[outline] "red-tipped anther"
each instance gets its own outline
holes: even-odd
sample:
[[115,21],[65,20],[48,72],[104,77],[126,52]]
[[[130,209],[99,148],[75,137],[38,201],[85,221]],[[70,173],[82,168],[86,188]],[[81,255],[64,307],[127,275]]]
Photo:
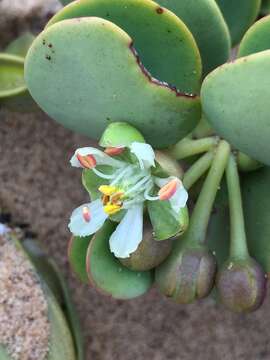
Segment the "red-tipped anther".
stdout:
[[84,208],[83,206],[82,214],[83,212],[83,217],[86,222],[90,222],[91,218],[91,214],[89,209],[86,205]]
[[84,156],[79,154],[76,154],[78,160],[82,166],[83,168],[90,169],[94,168],[96,165],[96,160],[93,155],[91,155],[89,154]]
[[175,179],[172,180],[161,188],[158,193],[159,199],[162,200],[169,200],[175,193],[177,189],[178,181]]
[[119,155],[124,152],[125,148],[126,147],[109,147],[105,149],[104,152],[105,153],[110,156],[115,156]]

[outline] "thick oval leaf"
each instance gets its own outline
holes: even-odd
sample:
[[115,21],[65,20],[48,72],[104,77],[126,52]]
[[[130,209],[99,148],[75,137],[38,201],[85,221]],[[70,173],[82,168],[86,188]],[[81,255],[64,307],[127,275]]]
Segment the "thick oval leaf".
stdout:
[[56,14],[50,21],[48,26],[64,19],[95,16],[108,20],[115,24],[128,33],[131,38],[143,64],[154,78],[168,83],[175,86],[183,92],[198,93],[201,75],[201,61],[199,52],[196,44],[190,32],[179,18],[166,9],[161,8],[157,3],[149,0],[113,0],[85,0],[83,1],[76,1]]
[[70,240],[68,250],[68,256],[71,267],[74,272],[79,278],[82,282],[87,283],[88,283],[88,277],[86,269],[86,262],[87,250],[89,246],[92,236],[88,236],[86,237],[72,237]]
[[173,237],[178,235],[182,235],[186,230],[188,226],[189,222],[189,216],[187,207],[181,209],[177,217],[175,213],[172,209],[169,201],[161,201],[148,201],[147,206],[150,218],[153,228],[153,234],[155,240],[165,240]]
[[20,56],[25,57],[30,46],[35,38],[33,34],[29,32],[26,32],[20,36],[9,44],[5,49],[5,51],[6,53]]
[[50,326],[51,331],[50,338],[48,360],[59,360],[59,354],[61,354],[61,359],[70,360],[76,360],[75,351],[73,342],[72,337],[68,325],[64,316],[60,308],[52,294],[48,288],[46,291],[48,306]]
[[229,57],[230,47],[230,37],[228,29],[224,19],[219,8],[214,0],[159,0],[158,3],[173,11],[188,27],[192,33],[198,45],[202,59],[204,76],[205,75],[218,66],[226,62]]
[[221,9],[229,28],[231,35],[232,40],[232,44],[234,45],[238,44],[246,31],[249,27],[255,20],[259,13],[261,2],[261,0],[216,0]]
[[[41,285],[48,307],[48,320],[50,324],[49,342],[48,346],[49,346],[47,358],[45,359],[52,360],[58,360],[62,359],[69,360],[77,360],[75,353],[74,342],[68,325],[65,317],[55,297],[49,287],[44,280],[41,273],[39,273],[39,269],[35,265],[36,258],[34,257],[38,254],[41,255],[41,250],[37,247],[29,246],[23,247],[21,243],[18,240],[15,234],[11,234],[10,241],[12,241],[18,250],[18,251],[23,252],[23,256],[27,257],[31,263],[34,272],[40,280]],[[29,255],[26,249],[29,250],[31,248],[30,254]],[[59,358],[59,354],[61,354],[61,358]],[[1,354],[1,350],[0,348],[0,356]],[[43,267],[41,265],[40,269]]]
[[91,282],[97,289],[106,294],[118,299],[130,299],[141,295],[148,291],[153,282],[152,273],[148,271],[144,272],[132,271],[123,266],[114,256],[110,251],[109,246],[109,238],[114,229],[114,226],[111,222],[107,221],[102,228],[93,238],[89,245],[87,257],[87,269],[89,278]]
[[242,183],[243,195],[243,201],[248,243],[251,256],[253,256],[257,260],[267,273],[270,273],[270,240],[269,242],[270,234],[270,204],[269,200],[270,194],[270,168],[266,167],[243,177]]
[[33,101],[26,87],[24,79],[24,59],[18,56],[2,53],[0,53],[0,104],[8,108],[9,110],[14,111],[25,112],[29,111],[36,110],[36,106]]
[[251,27],[249,29],[246,33],[241,42],[238,53],[238,57],[242,57],[245,56],[262,51],[270,49],[270,39],[269,35],[270,29],[270,16],[268,16],[263,18],[258,21]]
[[20,57],[12,55],[2,53],[0,56],[0,100],[10,97],[18,95],[26,91],[26,88],[24,80],[24,59]]
[[262,0],[261,12],[264,14],[269,14],[270,12],[270,0]]
[[[55,262],[45,254],[43,250],[38,242],[31,239],[27,239],[22,242],[22,244],[27,253],[30,257],[43,281],[47,284],[57,301],[65,315],[71,330],[76,348],[76,353],[77,355],[76,360],[84,360],[84,353],[83,336],[82,336],[78,317],[73,303],[71,297],[70,291],[66,283],[64,278]],[[84,268],[86,270],[86,255],[85,253]]]
[[220,67],[210,74],[205,80],[202,87],[202,101],[203,109],[209,122],[220,136],[224,137],[227,140],[236,148],[253,158],[266,164],[270,164],[270,144],[269,140],[270,136],[270,122],[269,118],[270,106],[269,98],[270,96],[270,51],[269,50],[241,58],[233,62]]
[[197,97],[182,94],[155,80],[138,64],[138,60],[131,45],[132,41],[126,33],[115,25],[105,20],[98,18],[79,18],[59,22],[51,26],[37,37],[29,51],[26,60],[25,73],[26,81],[32,95],[39,105],[52,117],[67,127],[94,138],[98,139],[110,121],[125,121],[136,127],[146,137],[146,141],[156,147],[164,147],[177,141],[193,129],[200,117],[200,103]]

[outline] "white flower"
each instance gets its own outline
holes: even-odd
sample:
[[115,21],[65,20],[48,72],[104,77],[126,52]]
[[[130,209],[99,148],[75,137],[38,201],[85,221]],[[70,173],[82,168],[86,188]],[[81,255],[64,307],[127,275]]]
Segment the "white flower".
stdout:
[[[102,151],[91,147],[87,147],[76,150],[71,160],[72,166],[90,169],[98,176],[106,180],[105,184],[99,187],[100,195],[100,199],[82,205],[73,211],[70,221],[69,226],[70,231],[76,236],[85,236],[93,234],[100,229],[107,219],[121,210],[125,210],[124,216],[109,239],[110,250],[117,258],[125,258],[130,256],[138,247],[143,237],[143,206],[145,201],[169,200],[176,217],[181,208],[185,207],[187,201],[188,195],[182,184],[181,180],[175,177],[161,178],[156,177],[151,174],[151,168],[155,166],[155,155],[151,146],[144,143],[133,142],[129,148],[131,153],[136,156],[138,162],[134,163],[116,159]],[[110,174],[105,174],[95,167],[99,165],[108,165],[111,169]],[[110,154],[116,154],[119,152],[110,150]]]

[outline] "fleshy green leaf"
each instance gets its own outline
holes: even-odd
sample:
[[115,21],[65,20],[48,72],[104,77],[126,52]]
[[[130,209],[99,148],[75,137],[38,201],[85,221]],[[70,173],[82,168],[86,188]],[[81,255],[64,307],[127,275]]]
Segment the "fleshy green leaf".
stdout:
[[233,46],[239,43],[244,34],[249,27],[256,19],[259,13],[261,2],[261,0],[217,0],[218,5],[219,5],[227,23],[231,34],[232,42]]
[[218,66],[226,62],[229,57],[230,49],[230,37],[228,29],[224,19],[219,8],[214,0],[159,0],[158,2],[175,13],[188,27],[195,39],[199,48],[202,59],[203,69],[203,74],[205,75]]
[[270,167],[266,167],[255,172],[246,175],[242,180],[243,198],[243,206],[245,218],[245,222],[247,231],[247,237],[250,254],[257,260],[268,274],[270,271],[270,243],[269,239],[270,235],[270,219],[269,215],[270,211],[270,204],[269,200],[270,194]]
[[132,271],[128,269],[120,263],[120,261],[116,259],[110,251],[109,246],[109,239],[115,227],[111,222],[107,221],[99,232],[96,233],[89,245],[87,257],[87,269],[89,278],[91,282],[97,289],[106,294],[118,299],[130,299],[141,295],[148,291],[153,282],[152,273],[148,271],[144,272]]
[[270,131],[269,120],[270,104],[269,100],[270,94],[270,50],[269,50],[241,58],[231,63],[226,64],[220,67],[207,76],[203,84],[201,93],[203,109],[209,122],[220,136],[224,137],[233,146],[237,149],[248,155],[252,158],[266,164],[270,164],[270,160],[269,156],[270,150]]
[[89,246],[91,240],[93,236],[81,237],[75,236],[77,237],[72,237],[69,243],[68,253],[69,261],[74,272],[79,278],[82,282],[87,283],[89,282],[87,273],[86,268],[86,262],[87,250]]
[[[77,1],[65,8],[59,11],[50,21],[48,26],[62,20],[67,19],[93,16],[102,18],[110,21],[125,31],[131,38],[143,64],[154,78],[175,86],[181,91],[191,93],[197,93],[200,85],[201,69],[201,61],[198,49],[193,37],[188,29],[182,21],[171,12],[152,1],[146,0],[136,1],[138,0],[85,0],[83,1]],[[129,122],[128,118],[121,118],[121,120]]]
[[24,79],[24,59],[18,56],[2,53],[0,53],[0,104],[4,106],[9,108],[9,110],[18,111],[25,112],[23,111],[36,110],[32,99],[26,87]]
[[177,218],[175,213],[172,209],[169,201],[161,201],[148,201],[147,206],[150,218],[153,228],[154,236],[155,240],[165,240],[175,236],[180,235],[184,233],[188,226],[189,218],[188,211],[187,207],[181,209]]
[[[189,133],[196,125],[199,120],[201,113],[199,98],[180,93],[167,86],[152,79],[140,65],[131,45],[131,38],[121,29],[108,21],[92,17],[61,21],[49,27],[37,37],[29,51],[26,59],[25,74],[27,84],[33,97],[43,109],[53,118],[67,127],[96,139],[100,137],[109,122],[125,121],[136,127],[145,137],[146,141],[155,147],[161,148],[174,143]],[[52,44],[52,48],[48,48],[47,44]]]
[[263,18],[258,21],[252,26],[248,30],[242,40],[240,44],[238,53],[238,57],[242,57],[245,56],[262,51],[270,49],[270,40],[269,36],[270,28],[270,16],[268,16]]
[[9,44],[5,49],[5,51],[6,53],[20,56],[25,57],[30,46],[35,38],[33,34],[29,32],[26,32],[20,36]]

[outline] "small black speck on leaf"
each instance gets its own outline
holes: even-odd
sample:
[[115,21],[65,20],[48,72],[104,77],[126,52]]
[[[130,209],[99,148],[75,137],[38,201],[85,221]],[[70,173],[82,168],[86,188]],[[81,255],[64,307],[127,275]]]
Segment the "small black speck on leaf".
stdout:
[[162,14],[164,11],[165,10],[161,7],[157,7],[156,11],[158,14]]
[[51,56],[47,55],[44,57],[48,60],[51,60]]

